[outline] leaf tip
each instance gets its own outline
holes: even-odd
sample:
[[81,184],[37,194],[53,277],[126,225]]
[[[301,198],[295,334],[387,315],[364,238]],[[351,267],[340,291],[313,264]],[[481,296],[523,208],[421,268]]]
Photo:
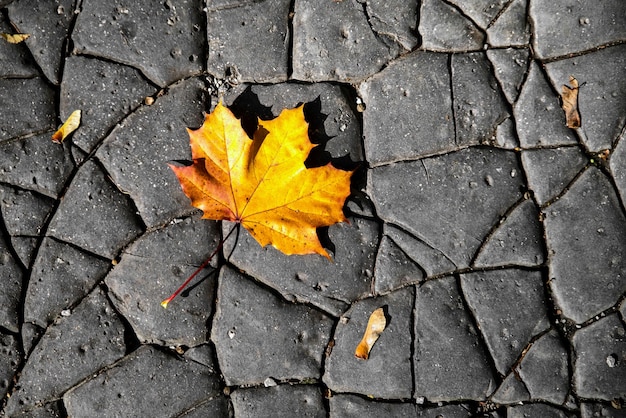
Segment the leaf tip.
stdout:
[[369,358],[369,350],[367,344],[363,341],[361,341],[358,345],[355,351],[355,357],[359,359],[366,360]]

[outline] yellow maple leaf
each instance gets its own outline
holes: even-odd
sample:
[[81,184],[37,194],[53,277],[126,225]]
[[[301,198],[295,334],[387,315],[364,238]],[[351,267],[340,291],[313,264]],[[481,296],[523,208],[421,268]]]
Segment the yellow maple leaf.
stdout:
[[319,241],[316,228],[346,221],[342,210],[344,202],[350,193],[350,178],[353,172],[340,170],[329,164],[321,167],[307,168],[304,163],[314,145],[308,139],[308,124],[305,120],[302,105],[296,108],[283,110],[278,117],[272,120],[259,120],[259,125],[251,140],[244,131],[239,120],[220,102],[212,113],[206,115],[204,123],[198,130],[188,130],[193,162],[190,166],[170,166],[180,181],[183,191],[191,200],[192,205],[203,210],[203,219],[238,221],[263,247],[269,244],[286,254],[318,254],[331,258]]

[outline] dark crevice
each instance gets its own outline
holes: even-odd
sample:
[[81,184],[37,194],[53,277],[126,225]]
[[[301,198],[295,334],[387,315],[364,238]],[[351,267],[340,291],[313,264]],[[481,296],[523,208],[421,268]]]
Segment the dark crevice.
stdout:
[[409,323],[409,330],[411,338],[410,354],[411,374],[412,381],[411,394],[411,399],[416,399],[418,394],[417,393],[416,377],[418,372],[417,367],[416,354],[418,341],[417,338],[416,328],[418,319],[417,316],[417,300],[418,286],[413,285],[413,295],[411,315]]
[[485,41],[488,39],[486,31],[483,27],[479,25],[476,21],[457,5],[453,3],[448,0],[440,0],[442,3],[447,5],[454,9],[462,16],[468,21],[482,34]]
[[377,233],[378,239],[376,243],[376,249],[371,253],[374,254],[374,262],[372,266],[372,276],[370,282],[370,295],[376,297],[380,295],[375,291],[377,278],[376,275],[376,268],[378,264],[379,258],[379,254],[383,238],[384,224],[382,221],[378,221],[377,224],[378,228]]
[[[327,386],[323,380],[323,378],[326,372],[326,363],[331,354],[335,344],[335,337],[336,333],[340,320],[339,318],[333,318],[333,322],[329,334],[329,339],[326,345],[325,345],[323,354],[321,359],[320,374],[320,385],[322,392],[324,404],[327,412],[327,417],[330,418],[330,404],[329,399],[332,395],[331,389]],[[352,304],[344,313],[348,312],[352,308]]]
[[564,55],[547,57],[541,58],[541,63],[546,64],[566,59],[569,59],[585,55],[615,46],[623,45],[626,44],[626,40],[617,40],[619,41],[610,42],[597,46],[595,46],[586,50],[579,51],[568,53]]
[[454,143],[458,150],[458,142],[459,132],[457,124],[457,111],[455,101],[455,89],[453,81],[453,68],[452,63],[453,55],[448,53],[447,67],[448,71],[448,75],[449,87],[451,98],[452,118],[454,130]]
[[480,245],[471,258],[469,264],[470,266],[474,266],[475,262],[491,239],[514,211],[523,203],[528,199],[524,195],[506,210],[504,214],[500,216],[498,220],[493,224],[488,232],[482,240]]
[[[407,228],[399,224],[390,222],[386,222],[386,224],[394,227],[399,230],[406,235],[415,240],[425,245],[431,249],[438,252],[448,261],[455,266],[458,266],[452,259],[445,254],[439,249],[432,245],[422,238],[418,236],[412,232]],[[416,261],[414,260],[410,257],[412,261]],[[448,275],[449,273],[445,274]]]
[[[255,277],[243,272],[234,265],[229,262],[225,265],[237,272],[265,291],[269,292],[271,294],[286,305],[301,305],[316,311],[332,319],[337,319],[336,315],[325,310],[321,307],[307,300],[301,298],[307,296],[305,295],[289,294],[288,299],[278,288],[273,287],[274,283],[267,283]],[[346,300],[337,298],[330,295],[325,295],[323,296],[329,299],[338,301],[348,306],[350,305],[350,302]]]
[[[123,190],[114,182],[113,178],[103,163],[96,157],[90,158],[84,160],[81,166],[88,161],[92,162],[99,168],[110,185],[122,195],[131,208],[129,216],[133,217],[137,226],[143,231],[139,235],[143,234],[147,231],[148,227],[141,215],[141,211],[140,211],[131,195],[127,192]],[[168,220],[165,224],[170,222]]]
[[417,40],[416,46],[414,50],[422,49],[423,39],[422,35],[419,31],[419,27],[421,19],[422,0],[416,0],[416,16],[415,29],[413,33],[416,37],[416,42]]
[[[374,35],[374,38],[382,44],[385,45],[390,55],[399,56],[398,52],[405,50],[403,46],[399,44],[399,42],[392,37],[384,33],[379,33],[373,26],[371,21],[371,17],[369,13],[367,4],[367,0],[357,2],[360,3],[362,8],[363,14],[372,34]],[[396,52],[392,54],[393,50],[397,48]]]
[[499,373],[493,356],[488,346],[486,338],[474,311],[469,304],[466,297],[461,284],[461,274],[455,274],[456,289],[462,301],[464,310],[469,317],[480,347],[488,363],[491,374],[495,381],[495,387],[494,391],[502,384],[503,376]]
[[[155,83],[150,79],[138,68],[130,64],[123,62],[117,61],[109,57],[97,55],[93,53],[87,52],[82,52],[75,54],[70,55],[75,56],[101,61],[107,63],[134,69],[142,79],[146,83],[158,91],[165,90],[169,87],[177,83],[182,80],[185,80],[189,78],[195,78],[203,74],[196,74],[187,76],[179,80],[177,80],[166,86],[162,87]],[[129,112],[132,113],[134,109]]]
[[485,29],[486,30],[493,26],[497,21],[509,8],[514,2],[516,0],[509,0],[498,12],[487,25]]
[[553,204],[566,194],[567,194],[569,190],[577,181],[592,165],[589,163],[582,168],[570,181],[567,185],[566,184],[558,194],[539,206],[542,212],[548,209]]
[[288,39],[287,52],[287,80],[291,80],[293,73],[293,63],[294,59],[293,55],[294,47],[294,39],[295,33],[294,28],[293,19],[295,15],[295,4],[297,0],[291,0],[287,20],[287,35]]
[[123,337],[125,346],[125,357],[138,349],[142,345],[134,331],[133,327],[129,321],[118,309],[116,303],[112,300],[112,296],[104,280],[99,281],[87,295],[89,295],[96,288],[100,288],[106,299],[110,307],[115,311],[116,315],[123,325],[124,329],[124,333]]
[[239,1],[233,0],[233,2],[229,4],[225,4],[217,7],[209,7],[210,0],[207,0],[207,9],[209,12],[216,11],[232,9],[248,6],[248,5],[258,3],[262,3],[267,0],[243,0]]

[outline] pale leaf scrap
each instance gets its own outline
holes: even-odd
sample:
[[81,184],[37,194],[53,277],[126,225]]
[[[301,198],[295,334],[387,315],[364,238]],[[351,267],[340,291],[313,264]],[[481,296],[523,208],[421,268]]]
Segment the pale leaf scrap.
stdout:
[[52,141],[56,143],[61,143],[73,132],[79,127],[81,118],[81,110],[74,110],[60,128],[52,135]]
[[383,307],[381,307],[373,311],[369,318],[364,335],[357,347],[355,351],[355,357],[365,360],[369,358],[369,353],[381,334],[384,330],[386,326],[386,319]]
[[571,87],[568,85],[562,85],[562,107],[565,112],[566,118],[566,125],[570,128],[579,128],[581,125],[581,120],[578,108],[578,100],[579,84],[576,78],[570,75],[569,80]]
[[0,37],[4,38],[8,43],[15,44],[21,43],[30,37],[30,34],[22,34],[20,33],[16,34],[0,33]]

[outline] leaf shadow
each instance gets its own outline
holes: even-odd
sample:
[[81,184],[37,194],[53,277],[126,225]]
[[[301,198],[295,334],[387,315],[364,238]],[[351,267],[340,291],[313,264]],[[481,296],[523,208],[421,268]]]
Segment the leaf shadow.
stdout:
[[[316,146],[310,152],[305,162],[306,168],[312,168],[324,166],[330,163],[336,168],[348,171],[356,170],[351,183],[352,192],[358,191],[362,188],[364,181],[356,180],[365,178],[364,173],[365,166],[360,162],[352,161],[349,154],[333,158],[330,152],[326,151],[326,145],[333,137],[327,134],[325,124],[328,115],[322,112],[322,103],[319,95],[314,100],[307,102],[299,102],[296,107],[304,104],[303,110],[305,119],[308,124],[308,134],[310,142]],[[269,133],[265,130],[257,132],[258,120],[271,120],[278,116],[272,113],[272,108],[261,103],[257,94],[252,91],[252,86],[248,86],[232,103],[229,108],[237,118],[241,120],[242,127],[250,138],[260,135],[264,137]],[[319,227],[316,232],[322,246],[334,254],[337,248],[329,237],[329,227]],[[235,244],[229,256],[224,258],[229,259],[236,246]],[[240,238],[238,229],[236,241]],[[259,152],[257,148],[251,152]]]

